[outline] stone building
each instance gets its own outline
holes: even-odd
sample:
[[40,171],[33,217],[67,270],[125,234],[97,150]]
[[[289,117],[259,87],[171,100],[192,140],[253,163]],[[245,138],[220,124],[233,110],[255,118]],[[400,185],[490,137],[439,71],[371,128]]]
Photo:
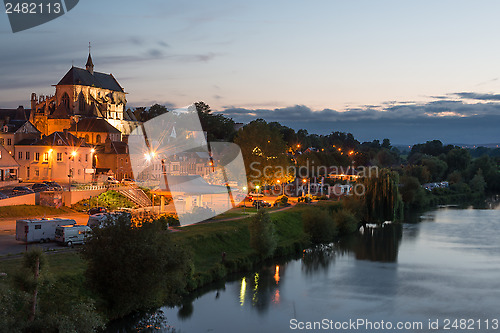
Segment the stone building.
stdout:
[[24,181],[37,181],[50,180],[62,183],[74,182],[85,183],[92,181],[94,170],[92,166],[93,155],[95,152],[94,148],[84,142],[84,140],[66,132],[55,132],[36,141],[30,140],[24,140],[15,145],[15,154],[16,162],[20,165],[19,170],[19,177]]
[[31,109],[30,120],[43,135],[48,135],[56,131],[67,129],[81,117],[91,117],[104,119],[124,134],[129,134],[138,124],[132,113],[125,109],[127,101],[125,92],[112,74],[107,74],[95,71],[91,55],[89,54],[85,69],[72,66],[64,76],[55,86],[55,94],[51,96],[37,96],[34,92],[31,96]]

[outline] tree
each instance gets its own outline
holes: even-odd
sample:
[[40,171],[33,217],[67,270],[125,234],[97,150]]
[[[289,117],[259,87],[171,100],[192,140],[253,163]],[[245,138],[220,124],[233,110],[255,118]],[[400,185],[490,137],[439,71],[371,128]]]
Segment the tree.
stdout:
[[484,179],[482,170],[480,169],[479,169],[476,174],[471,180],[469,185],[472,191],[480,193],[484,193],[484,191],[486,187],[486,183]]
[[374,175],[361,179],[361,184],[364,186],[365,192],[363,199],[366,209],[365,221],[372,222],[381,223],[385,221],[397,221],[402,218],[403,208],[403,203],[398,189],[399,179],[399,175],[395,172],[385,169],[381,169],[378,175]]
[[147,120],[149,120],[168,112],[167,108],[163,105],[155,104],[151,106],[147,112]]
[[276,128],[272,129],[263,119],[258,119],[251,122],[238,131],[237,135],[234,141],[241,149],[249,182],[274,185],[279,179],[282,184],[288,182],[294,179],[295,175],[294,170],[290,168],[291,164],[289,157],[286,154],[287,149],[280,132]]
[[249,224],[250,240],[250,245],[260,256],[267,257],[273,254],[276,248],[277,244],[277,239],[275,233],[275,227],[269,216],[268,212],[264,209],[260,209],[251,219]]
[[163,230],[161,223],[149,222],[144,222],[139,226],[131,226],[125,217],[121,217],[115,224],[99,229],[94,229],[93,237],[85,244],[82,253],[87,262],[87,268],[86,275],[88,283],[92,290],[99,294],[105,303],[111,318],[121,317],[135,310],[145,309],[162,305],[167,301],[173,300],[184,287],[189,276],[190,258],[186,252],[171,241],[168,232]]
[[312,243],[323,243],[332,242],[337,235],[337,229],[333,219],[331,215],[326,211],[315,207],[306,209],[302,214],[302,218],[304,230],[305,233],[309,234]]
[[44,253],[39,249],[33,249],[24,254],[23,265],[14,278],[16,288],[12,290],[0,290],[0,331],[13,332],[92,332],[103,327],[103,319],[97,312],[94,305],[95,301],[87,296],[83,296],[68,275],[57,280],[53,279],[47,266]]
[[207,138],[209,142],[214,141],[232,141],[235,134],[234,126],[234,122],[231,118],[225,117],[222,113],[214,114],[211,109],[209,105],[201,101],[195,103],[198,114],[202,128],[207,134]]

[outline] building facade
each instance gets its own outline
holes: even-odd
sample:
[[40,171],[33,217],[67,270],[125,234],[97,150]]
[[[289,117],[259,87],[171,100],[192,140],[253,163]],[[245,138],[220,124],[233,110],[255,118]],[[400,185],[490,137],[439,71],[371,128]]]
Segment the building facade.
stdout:
[[78,183],[87,183],[93,180],[94,170],[92,166],[93,155],[95,151],[93,147],[87,144],[81,139],[74,136],[67,132],[55,132],[38,140],[31,142],[24,140],[15,145],[15,157],[16,161],[19,165],[19,178],[25,181],[35,181],[33,182],[48,180],[63,183],[75,182]]

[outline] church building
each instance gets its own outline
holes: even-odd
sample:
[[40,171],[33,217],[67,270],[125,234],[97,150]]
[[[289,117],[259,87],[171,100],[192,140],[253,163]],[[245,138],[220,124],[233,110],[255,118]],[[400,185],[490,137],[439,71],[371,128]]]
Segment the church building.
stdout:
[[54,132],[70,128],[82,118],[99,118],[104,119],[123,134],[127,135],[136,127],[138,123],[133,114],[125,109],[127,101],[125,92],[113,75],[94,71],[94,65],[90,52],[84,69],[73,66],[55,86],[55,96],[37,96],[34,92],[31,96],[31,109],[30,120],[43,135],[49,135]]

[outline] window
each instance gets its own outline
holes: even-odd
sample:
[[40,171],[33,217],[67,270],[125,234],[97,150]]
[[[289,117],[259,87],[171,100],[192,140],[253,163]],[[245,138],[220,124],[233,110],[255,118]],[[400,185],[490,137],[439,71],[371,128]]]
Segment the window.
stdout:
[[88,154],[85,154],[85,162],[88,162]]
[[62,153],[57,153],[57,157],[56,157],[58,162],[61,162],[62,160]]
[[35,161],[39,161],[40,159],[40,153],[36,152],[35,155]]
[[81,170],[79,168],[78,170],[78,175],[82,174],[81,173]]
[[12,139],[8,138],[10,139],[7,139],[7,145],[12,145]]
[[5,144],[4,138],[0,138],[0,145],[4,145],[4,142]]
[[35,229],[41,229],[41,225],[35,225]]
[[98,134],[97,133],[96,139],[96,143],[99,144],[101,143],[101,136]]
[[62,97],[62,102],[61,102],[63,106],[67,109],[69,109],[69,97],[67,93],[64,93]]
[[39,175],[39,169],[35,169],[35,176],[38,177]]
[[18,158],[20,161],[23,157],[23,155],[22,151],[19,151],[18,154]]
[[85,142],[88,143],[89,141],[89,136],[87,133],[85,136]]
[[44,152],[46,153],[43,153],[43,162],[48,162],[49,157],[49,153],[48,152]]
[[30,160],[30,153],[28,150],[25,155],[26,160]]

